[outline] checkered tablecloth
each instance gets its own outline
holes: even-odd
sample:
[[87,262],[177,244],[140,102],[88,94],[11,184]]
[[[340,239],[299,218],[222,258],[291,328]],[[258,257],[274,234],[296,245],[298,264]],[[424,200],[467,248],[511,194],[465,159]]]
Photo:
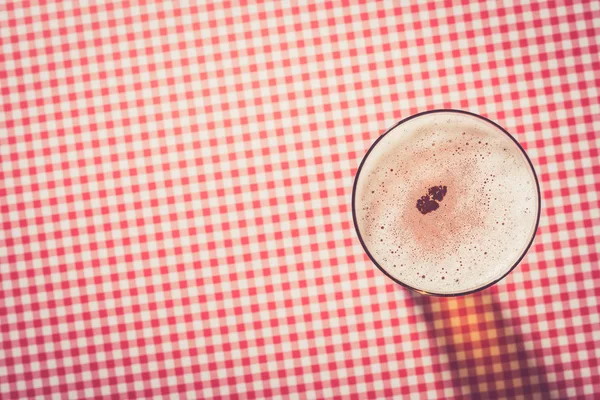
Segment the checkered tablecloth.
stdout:
[[[600,390],[600,260],[600,160],[600,1],[546,3],[446,1],[408,5],[386,2],[290,4],[286,2],[232,2],[196,4],[192,2],[2,2],[0,6],[0,392],[0,398],[311,398],[524,398],[593,398]],[[523,144],[536,167],[542,190],[542,217],[537,237],[524,262],[501,283],[479,294],[453,299],[418,297],[390,281],[368,260],[353,229],[350,201],[354,174],[369,145],[398,119],[433,108],[458,108],[484,115],[504,126]]]

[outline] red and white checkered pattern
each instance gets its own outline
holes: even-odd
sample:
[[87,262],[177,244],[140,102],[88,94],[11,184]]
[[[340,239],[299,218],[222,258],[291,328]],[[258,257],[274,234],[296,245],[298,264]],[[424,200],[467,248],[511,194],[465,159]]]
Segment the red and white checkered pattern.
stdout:
[[[600,2],[497,3],[464,1],[400,6],[382,2],[297,4],[282,2],[196,4],[192,2],[3,2],[0,6],[0,216],[0,398],[264,398],[367,398],[401,396],[432,399],[481,395],[486,398],[591,398],[600,391],[600,276],[599,259],[600,217],[600,77]],[[364,253],[353,230],[350,203],[353,178],[362,156],[376,137],[402,117],[432,108],[460,108],[484,115],[506,127],[526,148],[538,171],[543,194],[543,213],[537,238],[525,261],[501,283],[479,294],[453,299],[415,297],[379,273]]]

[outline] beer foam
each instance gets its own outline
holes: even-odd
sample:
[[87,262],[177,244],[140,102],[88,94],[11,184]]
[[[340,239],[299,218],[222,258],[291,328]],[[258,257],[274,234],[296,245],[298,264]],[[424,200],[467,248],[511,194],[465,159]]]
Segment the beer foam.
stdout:
[[[374,145],[364,160],[356,179],[353,206],[357,228],[364,245],[375,262],[394,278],[415,289],[438,294],[458,294],[478,289],[501,278],[517,263],[528,247],[534,235],[538,219],[539,195],[536,177],[524,153],[511,137],[492,123],[473,115],[450,111],[420,114],[394,127]],[[418,210],[417,201],[422,199],[435,210]]]

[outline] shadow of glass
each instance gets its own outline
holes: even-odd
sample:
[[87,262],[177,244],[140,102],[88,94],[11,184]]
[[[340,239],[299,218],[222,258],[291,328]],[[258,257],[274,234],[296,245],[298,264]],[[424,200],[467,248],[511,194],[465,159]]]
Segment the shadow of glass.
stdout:
[[489,288],[482,292],[463,297],[450,298],[430,297],[411,292],[411,298],[417,312],[417,316],[421,315],[427,324],[429,338],[441,365],[446,364],[452,380],[442,382],[444,392],[448,397],[493,399],[504,398],[546,399],[550,397],[550,390],[547,372],[542,363],[533,353],[526,350],[518,325],[513,324],[502,315],[501,304]]

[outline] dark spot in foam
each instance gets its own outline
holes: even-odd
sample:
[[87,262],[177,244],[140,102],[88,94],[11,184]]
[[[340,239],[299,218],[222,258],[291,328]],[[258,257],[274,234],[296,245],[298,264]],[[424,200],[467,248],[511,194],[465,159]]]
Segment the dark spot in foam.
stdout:
[[447,192],[447,186],[439,186],[429,187],[428,194],[423,196],[419,199],[417,201],[416,207],[423,215],[436,210],[440,207],[438,202],[441,202],[445,196]]

